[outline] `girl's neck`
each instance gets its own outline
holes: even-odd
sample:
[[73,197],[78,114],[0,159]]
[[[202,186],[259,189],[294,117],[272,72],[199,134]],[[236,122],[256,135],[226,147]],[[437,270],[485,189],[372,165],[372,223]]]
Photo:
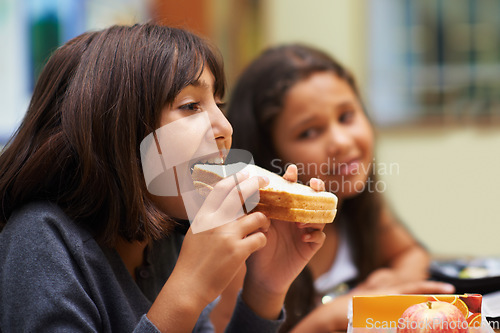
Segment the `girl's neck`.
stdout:
[[142,265],[144,260],[144,251],[146,247],[147,243],[145,242],[137,242],[139,241],[131,242],[127,241],[120,237],[115,247],[115,248],[133,279],[136,280],[135,273],[136,269]]

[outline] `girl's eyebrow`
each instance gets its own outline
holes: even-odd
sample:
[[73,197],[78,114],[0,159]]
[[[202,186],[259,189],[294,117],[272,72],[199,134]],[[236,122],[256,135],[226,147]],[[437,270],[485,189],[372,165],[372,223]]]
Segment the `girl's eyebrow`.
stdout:
[[349,100],[347,100],[342,102],[337,105],[337,108],[354,107],[356,106],[356,102]]
[[[306,126],[310,123],[312,123],[316,121],[317,115],[312,115],[310,116],[305,118],[300,121],[294,125],[292,126],[291,130],[293,131],[299,128]],[[342,101],[337,104],[333,110],[330,111],[335,112],[339,112],[335,110],[341,110],[345,108],[347,108],[356,107],[356,103],[352,101],[348,100],[345,101]]]
[[316,120],[316,116],[310,116],[312,117],[308,117],[302,120],[293,126],[292,125],[291,131],[293,131],[297,129],[298,128],[308,125],[310,123],[314,122]]
[[191,83],[192,86],[201,88],[207,90],[214,90],[214,87],[211,87],[206,81],[202,80],[196,80]]

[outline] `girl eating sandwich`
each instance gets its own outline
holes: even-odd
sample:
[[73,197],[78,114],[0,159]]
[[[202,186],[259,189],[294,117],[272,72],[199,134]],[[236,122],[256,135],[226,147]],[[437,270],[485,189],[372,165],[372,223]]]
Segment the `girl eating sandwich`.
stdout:
[[[47,332],[60,331],[83,332],[209,332],[213,330],[209,317],[214,301],[244,265],[248,269],[228,330],[232,332],[275,332],[284,320],[283,301],[290,285],[325,240],[321,225],[301,225],[271,221],[263,213],[252,213],[203,232],[194,232],[187,221],[187,208],[177,188],[186,181],[185,165],[192,159],[202,159],[193,143],[209,139],[220,163],[231,146],[232,128],[220,110],[225,88],[222,62],[216,50],[206,41],[187,31],[148,23],[131,26],[116,26],[78,36],[55,51],[40,76],[23,122],[0,156],[0,326],[2,332]],[[235,178],[220,181],[194,218],[202,224],[215,222],[233,208],[228,199],[235,187],[248,196],[267,184],[267,179],[240,173]],[[286,174],[287,179],[296,181],[296,170],[292,166]],[[154,159],[166,162],[165,156],[174,158],[173,165],[155,164]],[[160,128],[174,131],[167,142]],[[147,140],[156,144],[147,147],[144,157],[141,150]],[[315,181],[315,189],[323,188],[323,182]],[[165,173],[175,168],[172,179]],[[153,187],[160,178],[160,188]]]

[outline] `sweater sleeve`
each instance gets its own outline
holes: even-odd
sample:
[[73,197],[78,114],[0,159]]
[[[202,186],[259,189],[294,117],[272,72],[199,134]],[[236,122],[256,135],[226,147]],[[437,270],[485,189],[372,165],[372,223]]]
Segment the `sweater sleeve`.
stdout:
[[146,315],[143,315],[139,323],[133,332],[134,333],[161,333],[156,327],[149,319]]
[[246,304],[243,300],[240,293],[238,296],[234,312],[230,322],[225,332],[251,333],[255,332],[266,333],[277,332],[285,319],[284,309],[277,320],[266,320],[256,315]]

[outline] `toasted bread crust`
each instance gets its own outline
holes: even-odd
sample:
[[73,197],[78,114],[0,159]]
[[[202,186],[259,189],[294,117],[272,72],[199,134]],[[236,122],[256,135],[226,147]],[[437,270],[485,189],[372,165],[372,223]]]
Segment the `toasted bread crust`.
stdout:
[[261,212],[265,214],[268,218],[273,219],[293,222],[308,223],[332,223],[336,215],[337,209],[329,210],[311,210],[303,209],[272,206],[259,203],[252,212]]
[[309,195],[304,195],[271,189],[265,188],[259,190],[260,198],[260,203],[272,206],[287,207],[310,210],[330,210],[336,207],[336,201],[334,198],[324,197],[312,197]]

